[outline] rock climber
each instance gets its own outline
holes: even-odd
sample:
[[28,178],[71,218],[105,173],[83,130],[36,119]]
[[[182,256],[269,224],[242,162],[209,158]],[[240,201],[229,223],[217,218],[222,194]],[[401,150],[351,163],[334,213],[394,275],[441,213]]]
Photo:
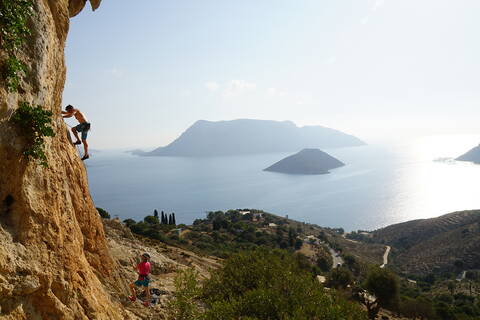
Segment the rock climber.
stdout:
[[[71,129],[77,141],[72,144],[78,145],[83,143],[84,147],[84,155],[81,160],[89,159],[88,145],[87,140],[87,135],[91,125],[88,121],[84,114],[79,110],[74,108],[72,105],[68,105],[65,109],[67,111],[62,111],[63,118],[69,118],[73,116],[78,120],[79,124]],[[79,138],[78,132],[81,132],[81,142]]]
[[132,295],[127,298],[132,301],[136,301],[137,295],[135,287],[144,287],[145,299],[144,303],[145,307],[150,305],[151,298],[150,294],[149,285],[150,280],[149,275],[151,270],[151,266],[149,261],[151,256],[147,253],[143,253],[141,256],[142,261],[138,264],[133,263],[133,268],[138,274],[138,279],[134,282],[130,283],[130,288]]

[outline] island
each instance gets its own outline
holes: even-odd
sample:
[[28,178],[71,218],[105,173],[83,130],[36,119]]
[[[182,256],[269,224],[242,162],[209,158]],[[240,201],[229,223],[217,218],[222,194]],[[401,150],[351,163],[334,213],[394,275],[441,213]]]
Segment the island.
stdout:
[[475,147],[463,155],[455,159],[455,160],[460,161],[465,161],[472,162],[478,164],[480,164],[480,145]]
[[337,130],[320,126],[311,126],[297,127],[292,121],[280,121],[245,119],[225,121],[212,121],[200,120],[196,122],[175,140],[168,145],[143,154],[136,154],[146,156],[165,156],[198,157],[223,156],[285,152],[294,152],[306,148],[331,148],[361,146],[366,144],[356,137]]
[[287,157],[277,162],[263,171],[276,172],[290,174],[297,174],[310,175],[325,174],[329,173],[329,170],[344,166],[344,163],[326,153],[318,149],[304,149],[293,155]]

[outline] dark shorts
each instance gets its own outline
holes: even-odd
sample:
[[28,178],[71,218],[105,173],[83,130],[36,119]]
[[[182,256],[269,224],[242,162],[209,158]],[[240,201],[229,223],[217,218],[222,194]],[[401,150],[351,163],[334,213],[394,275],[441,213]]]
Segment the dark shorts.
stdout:
[[87,138],[88,132],[90,129],[91,124],[87,122],[83,122],[85,123],[81,123],[75,127],[75,128],[77,132],[81,132],[81,138],[82,140],[86,140]]
[[143,286],[144,287],[148,287],[150,280],[147,276],[146,278],[143,278],[143,280],[140,280],[140,279],[134,282],[135,286],[139,287]]

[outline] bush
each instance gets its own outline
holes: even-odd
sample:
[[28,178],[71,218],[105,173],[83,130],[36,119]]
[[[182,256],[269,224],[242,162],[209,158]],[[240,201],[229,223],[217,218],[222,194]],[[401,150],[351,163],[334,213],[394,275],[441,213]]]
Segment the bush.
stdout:
[[193,269],[187,269],[179,272],[174,281],[176,290],[174,299],[169,302],[167,306],[169,318],[173,320],[196,320],[200,318],[201,314],[200,308],[199,308],[197,303],[201,292],[201,288],[198,282],[198,272]]
[[301,269],[293,256],[286,251],[278,250],[271,251],[262,249],[236,254],[227,260],[223,268],[214,274],[205,284],[203,294],[208,307],[204,318],[211,320],[216,319],[324,319],[366,319],[364,312],[357,306],[335,295],[330,295],[326,293],[321,285],[313,278],[311,274]]
[[160,223],[158,217],[157,215],[157,217],[149,215],[144,218],[144,221],[149,224],[158,224]]
[[44,150],[44,137],[54,137],[55,134],[51,125],[53,112],[43,110],[40,106],[34,107],[24,101],[13,115],[11,119],[12,123],[16,125],[21,131],[22,136],[25,138],[26,143],[24,148],[23,155],[28,159],[39,160],[41,165],[48,168],[47,159]]
[[0,40],[1,50],[6,52],[6,59],[3,65],[3,77],[6,83],[7,89],[11,92],[17,92],[19,87],[21,76],[26,74],[26,68],[24,64],[18,60],[17,55],[20,48],[26,41],[31,32],[28,23],[33,14],[33,1],[29,0],[2,0],[0,3],[0,32],[1,38]]
[[109,213],[105,210],[101,208],[98,207],[96,208],[101,218],[106,219],[110,219],[111,217]]
[[129,228],[133,225],[136,224],[136,221],[132,219],[126,219],[123,221]]

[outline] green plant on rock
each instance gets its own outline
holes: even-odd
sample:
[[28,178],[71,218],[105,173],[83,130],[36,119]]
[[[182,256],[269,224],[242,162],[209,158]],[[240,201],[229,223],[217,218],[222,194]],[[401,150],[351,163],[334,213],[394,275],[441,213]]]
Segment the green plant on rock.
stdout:
[[21,131],[26,141],[26,145],[23,154],[27,159],[31,158],[40,161],[41,166],[48,167],[46,156],[44,152],[44,147],[45,137],[54,137],[55,135],[54,131],[51,125],[52,112],[42,109],[40,106],[34,107],[24,101],[13,115],[11,120]]
[[21,76],[26,74],[26,66],[18,59],[17,54],[19,49],[25,42],[27,38],[31,33],[28,22],[33,13],[33,1],[29,0],[0,0],[0,48],[6,52],[6,58],[3,63],[3,77],[6,83],[7,88],[11,92],[17,91],[19,86]]
[[17,92],[20,84],[20,78],[22,74],[26,74],[26,66],[14,56],[10,56],[6,61],[4,67],[4,75],[6,83],[7,89],[11,92]]

